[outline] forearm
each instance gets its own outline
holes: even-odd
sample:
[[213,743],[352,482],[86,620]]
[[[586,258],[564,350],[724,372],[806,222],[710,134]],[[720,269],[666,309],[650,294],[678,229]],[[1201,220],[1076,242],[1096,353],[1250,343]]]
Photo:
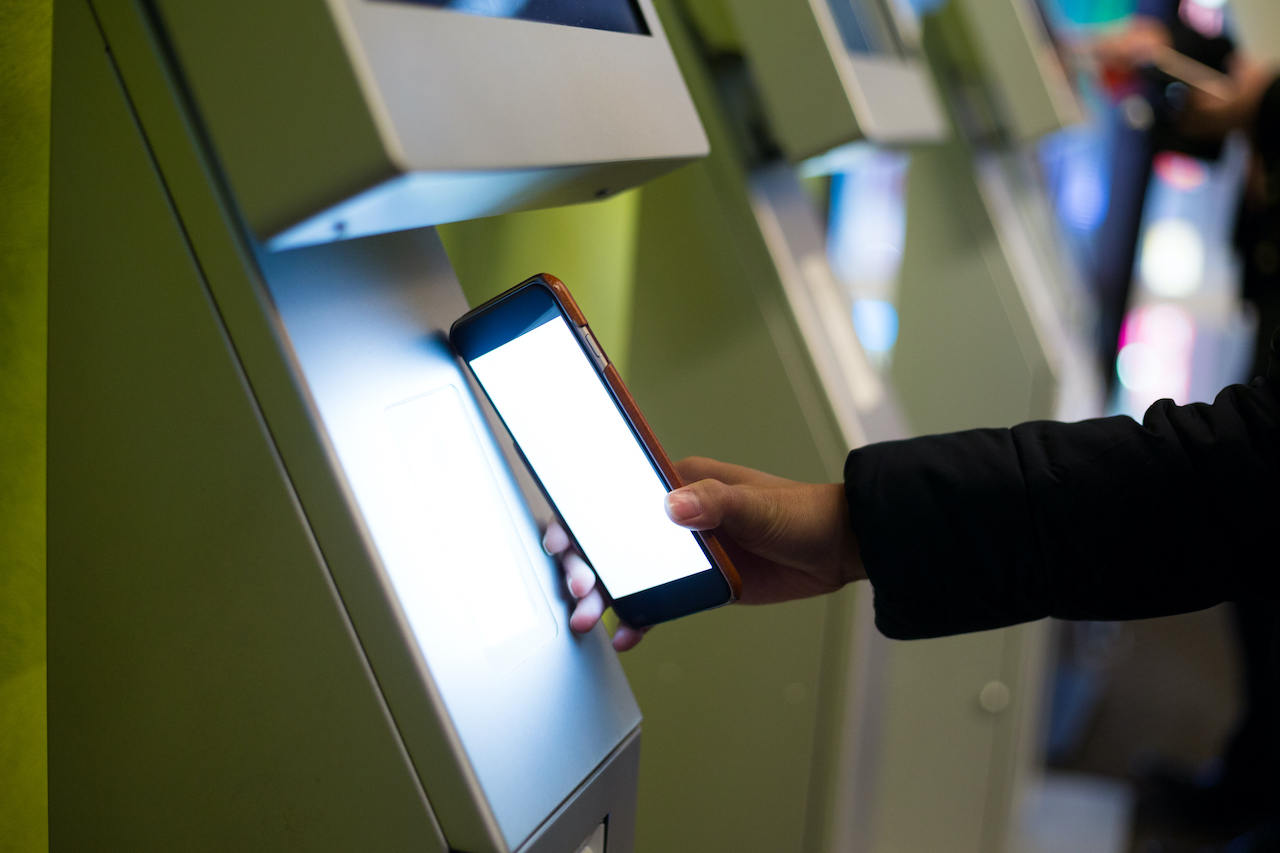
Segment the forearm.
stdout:
[[[1071,619],[1129,619],[1195,610],[1226,600],[1273,594],[1280,510],[1276,453],[1280,409],[1271,385],[1227,389],[1213,406],[1176,407],[1167,401],[1154,405],[1141,426],[1126,417],[1073,423],[1028,423],[1010,430],[981,430],[871,446],[851,453],[845,468],[851,522],[876,596],[877,624],[886,635],[902,639],[952,634],[998,627],[1051,615]],[[1258,549],[1271,556],[1267,565],[1257,563]]]

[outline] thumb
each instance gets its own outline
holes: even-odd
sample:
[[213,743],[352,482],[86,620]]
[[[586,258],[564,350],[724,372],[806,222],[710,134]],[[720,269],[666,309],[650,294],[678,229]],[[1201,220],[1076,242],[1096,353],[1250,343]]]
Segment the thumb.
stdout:
[[731,486],[714,479],[705,479],[670,492],[666,498],[666,510],[670,518],[679,525],[694,530],[722,529],[731,537],[749,548],[772,537],[779,522],[779,510],[777,502],[769,497],[767,491],[743,486]]

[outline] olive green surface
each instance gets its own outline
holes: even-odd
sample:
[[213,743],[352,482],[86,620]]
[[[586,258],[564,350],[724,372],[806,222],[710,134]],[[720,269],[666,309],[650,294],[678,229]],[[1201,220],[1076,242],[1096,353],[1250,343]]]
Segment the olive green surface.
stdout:
[[436,227],[470,305],[476,306],[537,273],[549,273],[563,280],[583,311],[598,340],[624,375],[628,365],[630,312],[635,260],[636,221],[639,201],[639,191],[630,191],[605,201],[545,210],[515,213]]
[[[961,121],[954,98],[946,101],[956,133],[945,144],[914,149],[907,181],[907,228],[902,264],[898,279],[899,337],[894,349],[891,374],[902,408],[915,434],[925,434],[980,427],[1007,427],[1024,421],[1053,416],[1058,387],[1011,257],[1001,242],[997,223],[980,187],[975,159],[1002,139],[990,97],[971,92],[964,101],[972,107],[970,127]],[[981,71],[973,66],[973,42],[964,17],[955,12],[954,3],[945,13],[925,19],[924,42],[939,91],[981,88]],[[977,141],[967,135],[985,133],[991,138]]]
[[51,19],[51,0],[3,0],[0,4],[0,434],[0,852],[31,853],[47,849],[44,596],[44,468],[47,200]]

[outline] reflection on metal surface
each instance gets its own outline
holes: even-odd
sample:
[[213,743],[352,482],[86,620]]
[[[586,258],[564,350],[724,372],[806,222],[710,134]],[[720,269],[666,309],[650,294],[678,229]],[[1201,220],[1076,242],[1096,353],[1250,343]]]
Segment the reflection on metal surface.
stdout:
[[424,543],[423,554],[431,554],[407,577],[389,567],[402,602],[407,598],[408,590],[430,577],[454,592],[464,605],[488,649],[536,626],[536,612],[533,602],[537,582],[531,582],[531,569],[516,529],[456,388],[452,384],[387,409],[387,418],[412,480],[412,493],[402,496],[417,507],[416,522],[406,534]]
[[[449,728],[449,743],[463,762],[460,783],[440,777],[440,761],[424,746],[413,755],[436,802],[473,802],[491,843],[455,842],[446,820],[445,835],[459,849],[518,849],[637,726],[640,717],[603,629],[584,637],[569,631],[560,572],[541,548],[537,524],[489,425],[443,333],[468,308],[439,240],[432,231],[412,231],[259,255],[270,293],[350,503],[362,524],[380,590],[395,607],[397,640],[413,655],[411,679],[379,673],[393,714],[411,734],[424,717],[421,682]],[[572,849],[600,819],[595,815],[557,849]]]

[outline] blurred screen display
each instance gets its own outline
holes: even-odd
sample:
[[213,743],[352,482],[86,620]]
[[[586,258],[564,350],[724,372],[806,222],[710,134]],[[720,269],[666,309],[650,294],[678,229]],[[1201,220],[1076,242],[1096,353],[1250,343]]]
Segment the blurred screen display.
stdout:
[[897,52],[895,35],[885,13],[876,0],[828,0],[828,4],[846,49],[852,53],[883,53],[892,54]]
[[515,19],[648,36],[649,30],[635,0],[403,0],[478,16]]

